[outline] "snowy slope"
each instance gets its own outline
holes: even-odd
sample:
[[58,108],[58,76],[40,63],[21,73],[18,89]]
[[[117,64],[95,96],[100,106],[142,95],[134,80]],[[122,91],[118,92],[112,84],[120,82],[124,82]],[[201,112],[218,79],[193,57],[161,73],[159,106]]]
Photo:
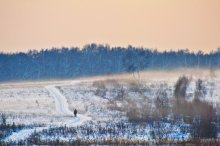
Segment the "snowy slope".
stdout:
[[[66,99],[55,86],[56,85],[48,85],[50,86],[46,86],[46,88],[49,92],[55,99],[56,103],[56,110],[60,113],[67,116],[71,116],[72,117],[72,121],[69,122],[69,121],[65,123],[66,126],[70,126],[72,127],[82,125],[83,123],[84,122],[91,119],[90,117],[85,116],[78,114],[77,117],[74,117],[73,113],[69,110],[67,101]],[[50,127],[51,126],[48,126],[44,127],[37,127],[30,129],[25,129],[18,132],[15,132],[4,140],[9,141],[18,141],[23,140],[29,137],[32,133],[37,132],[39,132],[45,129],[49,129]]]
[[[127,120],[126,116],[123,112],[123,105],[127,105],[124,99],[128,101],[132,102],[134,101],[138,103],[137,107],[146,102],[152,103],[151,109],[155,108],[153,104],[153,100],[162,94],[166,93],[165,96],[170,99],[174,98],[174,92],[175,84],[180,76],[185,75],[190,78],[190,83],[186,91],[187,97],[191,101],[194,97],[197,79],[202,79],[204,85],[207,93],[202,99],[213,103],[216,107],[220,108],[220,72],[216,72],[215,77],[212,78],[205,74],[184,74],[184,72],[179,74],[164,73],[160,74],[155,73],[155,75],[150,74],[140,76],[140,80],[131,76],[123,76],[104,78],[99,77],[88,79],[84,79],[72,81],[58,81],[55,83],[49,82],[43,86],[43,89],[32,89],[35,87],[30,86],[30,94],[28,91],[21,89],[14,91],[15,89],[0,90],[0,92],[5,94],[0,95],[0,101],[2,96],[2,95],[14,98],[18,95],[22,98],[24,96],[27,100],[29,95],[31,98],[35,98],[35,93],[37,98],[43,98],[45,102],[50,101],[49,103],[56,109],[56,114],[50,115],[48,113],[48,118],[53,120],[44,121],[45,127],[35,127],[31,129],[25,129],[13,134],[5,139],[8,141],[17,141],[28,138],[34,131],[40,132],[44,129],[48,129],[51,127],[57,127],[66,125],[68,127],[75,127],[81,125],[86,126],[90,126],[95,129],[93,124],[97,122],[97,125],[105,123],[114,123]],[[166,128],[175,131],[169,135],[170,140],[179,137],[183,137],[184,133],[182,136],[179,127],[170,128],[169,126]],[[47,112],[41,112],[39,115],[37,107],[36,108],[36,114],[31,115],[41,123],[43,118],[47,119],[46,115],[40,115]],[[76,119],[72,111],[75,107],[80,113]],[[123,89],[125,96],[123,100],[118,98]],[[21,122],[27,123],[27,119],[20,119]],[[139,133],[132,139],[139,139]],[[84,123],[90,120],[95,122],[91,124],[90,122]],[[189,137],[187,132],[184,137]],[[55,101],[51,103],[51,97]],[[146,132],[143,132],[143,136],[146,136]],[[150,137],[143,137],[142,139],[147,139]],[[104,84],[103,88],[98,86]],[[94,139],[99,137],[101,135],[97,135]],[[115,110],[116,106],[120,111]],[[98,81],[98,85],[93,84]],[[149,131],[148,127],[144,130]],[[41,102],[39,99],[39,103],[41,107]],[[52,121],[52,124],[47,121]],[[45,98],[47,96],[50,100]],[[83,129],[78,128],[78,130],[82,130]],[[17,116],[19,118],[19,113]]]

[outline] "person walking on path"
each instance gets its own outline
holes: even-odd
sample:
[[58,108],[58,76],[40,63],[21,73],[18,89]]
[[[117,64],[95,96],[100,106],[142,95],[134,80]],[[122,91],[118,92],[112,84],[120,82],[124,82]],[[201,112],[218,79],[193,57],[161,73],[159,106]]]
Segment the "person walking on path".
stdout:
[[74,116],[77,117],[77,110],[75,108],[74,112]]

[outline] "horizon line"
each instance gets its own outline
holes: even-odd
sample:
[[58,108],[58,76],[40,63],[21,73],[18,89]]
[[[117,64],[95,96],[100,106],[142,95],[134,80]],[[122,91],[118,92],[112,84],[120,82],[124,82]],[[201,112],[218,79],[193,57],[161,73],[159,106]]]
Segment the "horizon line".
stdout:
[[36,49],[37,48],[25,50],[9,51],[1,51],[0,49],[0,54],[9,54],[28,53],[32,51],[36,51],[38,52],[48,50],[56,49],[60,50],[64,48],[69,49],[76,49],[83,50],[86,46],[93,45],[93,44],[100,47],[101,46],[105,47],[109,47],[110,49],[119,48],[124,49],[128,49],[130,47],[137,49],[141,49],[155,51],[162,53],[165,52],[171,52],[186,51],[190,53],[194,53],[195,54],[201,52],[205,54],[210,54],[216,52],[220,50],[220,47],[218,47],[215,49],[209,50],[211,51],[206,51],[198,49],[197,51],[193,50],[191,50],[188,48],[184,48],[172,49],[174,48],[169,49],[161,50],[158,48],[153,48],[141,46],[136,46],[129,44],[127,46],[117,45],[111,45],[107,43],[88,43],[80,47],[78,46],[61,46],[57,47],[59,46],[44,47]]

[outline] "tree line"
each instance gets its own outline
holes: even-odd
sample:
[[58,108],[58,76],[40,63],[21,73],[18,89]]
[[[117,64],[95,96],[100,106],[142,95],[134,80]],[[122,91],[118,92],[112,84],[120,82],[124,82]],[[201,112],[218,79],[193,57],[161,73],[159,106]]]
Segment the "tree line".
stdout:
[[64,47],[62,48],[43,49],[39,51],[31,50],[26,53],[21,52],[13,53],[0,53],[0,81],[25,80],[59,79],[68,78],[75,78],[80,77],[101,75],[131,72],[138,72],[142,70],[160,70],[173,69],[185,67],[190,68],[210,68],[214,69],[220,67],[220,47],[217,51],[213,51],[209,53],[204,53],[200,51],[196,53],[190,51],[186,49],[177,51],[168,51],[160,52],[155,49],[138,48],[129,45],[129,46],[125,48],[121,47],[111,47],[107,45],[90,44],[85,46],[81,49],[77,47],[67,48]]

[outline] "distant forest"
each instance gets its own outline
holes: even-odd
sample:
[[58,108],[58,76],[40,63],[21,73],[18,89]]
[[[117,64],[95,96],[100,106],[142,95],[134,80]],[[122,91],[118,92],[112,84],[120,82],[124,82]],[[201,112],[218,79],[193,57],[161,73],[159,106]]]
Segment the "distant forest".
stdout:
[[80,49],[76,47],[72,48],[63,48],[59,49],[55,48],[49,49],[44,49],[40,51],[33,50],[26,53],[0,53],[0,81],[25,80],[57,79],[72,78],[101,75],[121,73],[130,72],[138,72],[142,70],[162,70],[182,68],[204,68],[213,69],[220,68],[220,49],[207,54],[200,51],[196,53],[189,52],[189,50],[169,51],[160,52],[156,50],[149,49],[143,48],[138,48],[130,46],[126,48],[118,47],[110,47],[107,45],[90,44]]

